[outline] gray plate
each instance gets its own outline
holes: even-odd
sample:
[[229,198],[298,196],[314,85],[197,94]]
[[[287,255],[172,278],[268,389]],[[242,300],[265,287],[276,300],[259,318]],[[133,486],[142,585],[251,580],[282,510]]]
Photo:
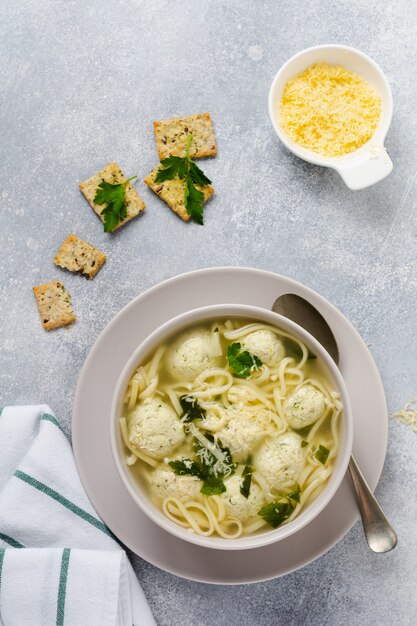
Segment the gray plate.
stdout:
[[84,487],[98,513],[115,535],[137,554],[159,568],[191,580],[221,584],[237,584],[257,582],[284,575],[309,563],[325,553],[345,535],[359,517],[350,478],[346,476],[335,496],[323,512],[301,531],[273,545],[249,550],[235,551],[230,555],[222,551],[200,547],[171,536],[153,523],[134,503],[119,477],[110,448],[110,408],[114,386],[124,365],[139,343],[159,325],[181,312],[209,304],[240,303],[270,308],[279,295],[290,292],[306,298],[323,314],[334,332],[340,351],[340,367],[351,399],[354,423],[354,454],[372,488],[376,487],[383,467],[387,444],[388,416],[383,386],[373,359],[360,335],[339,311],[321,296],[293,280],[265,271],[247,268],[224,267],[200,270],[172,278],[143,293],[117,314],[97,339],[82,368],[76,390],[72,420],[72,437],[76,463]]

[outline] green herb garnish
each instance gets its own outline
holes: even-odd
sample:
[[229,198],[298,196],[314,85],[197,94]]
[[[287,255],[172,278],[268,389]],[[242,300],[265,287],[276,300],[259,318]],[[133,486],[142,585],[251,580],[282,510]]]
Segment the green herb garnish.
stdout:
[[155,183],[164,182],[167,180],[171,180],[177,177],[181,179],[186,175],[187,171],[186,163],[185,159],[177,156],[171,156],[161,161],[161,167],[158,171],[155,178]]
[[287,499],[288,498],[297,502],[298,503],[300,503],[300,496],[301,490],[300,485],[297,484],[296,489],[292,492],[287,495]]
[[186,395],[182,395],[179,399],[180,404],[183,410],[183,414],[180,421],[187,423],[196,420],[202,420],[206,417],[206,412],[198,403],[196,399],[192,396]]
[[193,476],[203,481],[203,484],[200,490],[201,493],[211,496],[220,494],[226,491],[226,488],[222,479],[222,478],[211,475],[208,474],[205,467],[198,462],[190,459],[183,459],[170,462],[169,463],[175,474],[182,476],[187,475]]
[[185,181],[185,207],[192,220],[203,226],[203,203],[205,196],[195,185],[204,187],[210,184],[211,182],[192,160],[189,154],[190,147],[192,142],[192,135],[190,134],[187,139],[186,148],[186,155],[183,157],[171,156],[161,161],[161,166],[155,177],[155,182],[159,183],[178,178]]
[[104,217],[104,231],[109,232],[113,231],[120,221],[127,217],[127,212],[125,200],[125,189],[128,183],[138,176],[134,176],[123,182],[119,183],[109,183],[103,180],[98,186],[94,199],[94,203],[100,205],[104,204],[107,206],[100,212]]
[[223,458],[223,462],[221,464],[218,459],[208,447],[202,445],[198,439],[195,439],[194,450],[201,463],[206,476],[213,476],[222,478],[233,474],[237,466],[234,462],[229,448],[223,446],[220,440],[215,440],[213,435],[206,433],[204,438],[220,452]]
[[276,528],[289,518],[296,506],[293,502],[300,503],[300,498],[301,490],[300,485],[297,484],[294,491],[284,496],[282,496],[280,500],[270,503],[261,509],[258,513],[264,520],[274,528]]
[[226,492],[226,487],[222,479],[214,476],[209,476],[211,477],[206,478],[200,491],[202,493],[209,496],[216,495]]
[[208,447],[203,446],[198,439],[195,440],[194,449],[199,460],[186,459],[176,460],[168,463],[176,475],[188,475],[195,476],[204,482],[200,492],[206,495],[217,495],[227,491],[223,481],[224,476],[233,474],[237,466],[233,461],[229,448],[223,447],[220,441],[215,442],[213,435],[205,434],[206,440],[215,446],[222,455],[225,460],[220,464],[216,456],[210,451]]
[[258,513],[266,522],[274,528],[276,528],[281,525],[284,521],[288,519],[292,513],[295,507],[290,500],[285,500],[281,501],[276,501],[269,504],[263,507]]
[[301,444],[301,448],[304,448],[308,446],[308,441],[304,440],[302,440]]
[[190,459],[182,459],[169,462],[170,467],[174,470],[175,474],[180,475],[189,475],[201,478],[201,468],[199,464],[195,461]]
[[227,357],[229,365],[233,372],[235,374],[239,377],[244,379],[248,378],[253,370],[258,370],[262,365],[261,359],[247,351],[241,351],[241,344],[238,342],[230,345],[227,349]]
[[330,453],[329,449],[328,449],[324,446],[320,444],[318,449],[317,449],[313,455],[318,461],[324,465],[325,465],[326,462]]
[[246,465],[242,473],[242,482],[240,487],[240,491],[241,495],[247,498],[249,497],[252,478],[252,474],[254,470],[250,465]]

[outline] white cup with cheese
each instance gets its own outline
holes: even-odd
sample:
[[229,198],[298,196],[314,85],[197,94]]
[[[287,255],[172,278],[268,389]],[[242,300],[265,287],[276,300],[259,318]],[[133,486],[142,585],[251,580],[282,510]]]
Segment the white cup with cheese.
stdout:
[[269,93],[269,113],[272,124],[280,140],[292,153],[308,162],[335,169],[350,189],[357,190],[371,186],[386,177],[392,170],[393,164],[384,147],[384,142],[392,117],[392,94],[388,81],[379,66],[367,55],[351,47],[328,44],[310,48],[296,54],[283,65],[274,78]]

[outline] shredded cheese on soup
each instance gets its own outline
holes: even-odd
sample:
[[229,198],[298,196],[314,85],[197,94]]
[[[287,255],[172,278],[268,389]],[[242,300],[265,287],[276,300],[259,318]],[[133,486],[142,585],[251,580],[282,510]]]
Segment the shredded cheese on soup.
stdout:
[[280,105],[280,125],[291,140],[303,147],[326,157],[339,157],[354,151],[371,139],[380,119],[382,107],[382,99],[379,93],[362,77],[340,65],[333,65],[323,62],[318,62],[287,82]]

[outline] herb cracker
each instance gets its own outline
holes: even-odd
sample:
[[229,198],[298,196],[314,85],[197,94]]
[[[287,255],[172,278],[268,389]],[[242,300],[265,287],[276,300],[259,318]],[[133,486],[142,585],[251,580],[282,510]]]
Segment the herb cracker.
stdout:
[[[185,204],[185,181],[181,179],[177,178],[159,183],[155,183],[155,178],[161,166],[159,165],[143,180],[167,205],[185,221],[190,220],[190,215],[187,211]],[[204,194],[204,203],[214,194],[214,189],[210,185],[202,186],[197,185],[196,188]]]
[[43,325],[47,331],[73,323],[77,319],[74,313],[71,305],[69,292],[65,290],[64,285],[57,280],[47,284],[43,284],[33,287],[34,293]]
[[[95,212],[104,224],[105,218],[101,214],[106,205],[97,205],[94,200],[99,184],[103,182],[113,184],[124,183],[127,179],[116,163],[112,162],[92,177],[79,185],[81,191]],[[127,217],[123,219],[115,226],[114,230],[119,228],[131,219],[136,216],[144,210],[145,205],[141,198],[131,183],[127,183],[125,190],[125,201]]]
[[54,259],[54,263],[59,266],[72,272],[79,273],[91,280],[100,269],[106,260],[106,255],[98,250],[91,244],[80,239],[75,234],[71,233],[64,241]]
[[193,142],[189,154],[192,159],[197,158],[210,156],[214,156],[218,153],[210,114],[206,112],[185,117],[168,119],[154,122],[154,130],[159,158],[162,160],[172,155],[184,156],[186,152],[186,147],[187,137],[191,134],[193,137]]

